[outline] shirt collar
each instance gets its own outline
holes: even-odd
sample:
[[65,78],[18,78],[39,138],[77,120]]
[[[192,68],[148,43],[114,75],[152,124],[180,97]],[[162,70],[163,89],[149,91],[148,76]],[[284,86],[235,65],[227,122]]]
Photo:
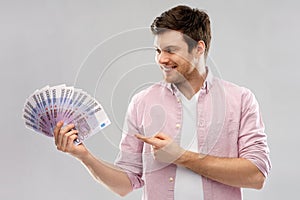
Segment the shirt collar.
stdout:
[[[206,95],[207,94],[212,86],[213,80],[213,75],[208,66],[206,66],[207,75],[205,80],[201,89],[206,91]],[[175,84],[171,83],[168,83],[164,81],[162,81],[161,84],[166,87],[171,91],[173,95],[178,92],[178,89]]]

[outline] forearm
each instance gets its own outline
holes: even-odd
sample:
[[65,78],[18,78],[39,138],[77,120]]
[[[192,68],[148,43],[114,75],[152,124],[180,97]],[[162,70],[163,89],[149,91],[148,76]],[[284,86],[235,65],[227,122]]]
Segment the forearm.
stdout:
[[263,185],[265,179],[263,175],[253,163],[246,159],[240,158],[223,158],[211,156],[207,155],[208,156],[201,155],[198,153],[187,151],[176,161],[176,164],[187,168],[203,176],[221,183],[232,186],[237,187],[250,188],[261,189]]
[[75,125],[73,124],[69,124],[64,127],[64,129],[61,129],[63,125],[63,121],[59,121],[54,129],[55,143],[58,150],[68,153],[76,158],[82,162],[93,176],[97,180],[102,183],[110,189],[120,195],[124,196],[132,190],[131,183],[126,173],[120,169],[113,165],[100,160],[94,157],[82,143],[78,145],[74,145],[74,140],[77,138],[78,130],[74,129]]
[[111,164],[104,161],[98,159],[93,156],[92,154],[88,153],[87,155],[80,159],[81,161],[88,170],[96,180],[108,187],[109,189],[118,194],[121,196],[124,196],[133,190],[132,189],[131,183],[126,173],[117,167]]

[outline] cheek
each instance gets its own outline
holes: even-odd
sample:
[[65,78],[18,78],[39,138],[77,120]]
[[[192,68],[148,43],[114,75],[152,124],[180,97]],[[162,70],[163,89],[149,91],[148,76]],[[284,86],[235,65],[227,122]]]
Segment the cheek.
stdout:
[[188,70],[192,64],[189,60],[182,58],[182,59],[177,62],[177,63],[180,67],[181,68],[183,69],[181,70]]
[[192,62],[191,64],[191,61],[186,59],[185,60],[181,60],[181,62],[179,63],[177,63],[179,67],[177,69],[178,72],[182,74],[188,74],[192,72],[194,68],[193,66],[194,66]]
[[176,61],[182,65],[190,65],[191,63],[192,58],[191,57],[190,55],[181,54],[177,54],[176,57]]

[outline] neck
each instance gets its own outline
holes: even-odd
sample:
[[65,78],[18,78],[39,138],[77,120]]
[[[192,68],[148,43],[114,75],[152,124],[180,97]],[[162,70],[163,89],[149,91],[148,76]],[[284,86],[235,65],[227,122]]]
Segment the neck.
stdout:
[[207,75],[206,69],[204,66],[202,71],[201,69],[195,68],[191,74],[191,76],[186,78],[183,82],[177,83],[175,84],[180,91],[187,99],[191,99],[200,89],[202,87]]

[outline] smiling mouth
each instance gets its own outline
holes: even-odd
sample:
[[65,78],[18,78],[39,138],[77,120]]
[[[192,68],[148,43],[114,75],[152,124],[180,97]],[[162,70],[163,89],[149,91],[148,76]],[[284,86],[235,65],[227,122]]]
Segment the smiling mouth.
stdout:
[[169,67],[161,66],[162,69],[167,72],[172,70],[178,67],[176,66],[171,66]]

